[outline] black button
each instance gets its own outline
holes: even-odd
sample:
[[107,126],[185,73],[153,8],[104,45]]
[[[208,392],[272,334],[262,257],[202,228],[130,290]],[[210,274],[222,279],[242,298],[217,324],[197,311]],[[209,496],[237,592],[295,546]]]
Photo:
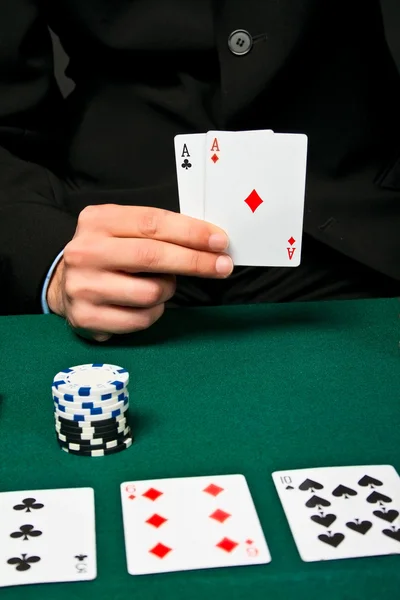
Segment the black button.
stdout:
[[231,52],[236,55],[243,55],[247,54],[251,50],[253,43],[252,37],[247,30],[238,29],[231,33],[228,39],[228,46]]

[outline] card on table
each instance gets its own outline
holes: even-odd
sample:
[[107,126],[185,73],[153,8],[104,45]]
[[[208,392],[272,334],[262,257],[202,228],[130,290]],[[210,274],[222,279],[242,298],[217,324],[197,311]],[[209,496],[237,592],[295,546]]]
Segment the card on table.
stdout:
[[222,567],[269,563],[271,558],[244,475],[223,475],[216,476],[177,478],[127,482],[121,483],[121,496],[128,572],[133,575]]
[[0,587],[40,583],[66,582],[91,580],[96,578],[96,551],[95,528],[94,493],[92,488],[71,488],[4,492],[0,494]]
[[400,553],[400,479],[395,469],[387,465],[333,467],[279,471],[271,474],[302,560],[313,561],[339,559]]

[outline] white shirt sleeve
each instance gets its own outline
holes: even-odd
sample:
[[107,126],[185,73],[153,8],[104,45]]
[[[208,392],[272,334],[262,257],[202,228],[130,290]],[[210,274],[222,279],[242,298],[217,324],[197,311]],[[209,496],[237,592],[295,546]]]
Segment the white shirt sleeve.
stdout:
[[64,251],[62,250],[57,256],[50,268],[48,272],[42,288],[41,301],[42,310],[44,314],[50,314],[51,312],[47,302],[47,293],[50,281],[54,271],[62,257]]

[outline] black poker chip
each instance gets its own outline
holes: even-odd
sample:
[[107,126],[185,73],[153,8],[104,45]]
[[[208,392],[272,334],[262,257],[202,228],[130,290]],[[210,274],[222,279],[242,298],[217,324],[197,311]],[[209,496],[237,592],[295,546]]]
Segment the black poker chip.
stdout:
[[56,419],[55,424],[58,428],[63,429],[66,431],[71,431],[71,433],[75,433],[80,434],[103,431],[111,430],[115,430],[126,427],[129,419],[124,418],[124,419],[110,423],[104,423],[100,421],[95,426],[94,424],[90,427],[77,427]]
[[124,428],[128,425],[128,421],[129,420],[125,419],[115,424],[102,426],[81,428],[70,427],[64,423],[60,423],[59,421],[55,422],[55,427],[58,429],[62,429],[67,432],[71,432],[73,434],[81,435],[99,432],[112,431],[116,431]]
[[132,439],[130,434],[120,437],[113,440],[109,440],[101,444],[91,445],[82,444],[77,442],[63,442],[58,439],[58,443],[61,448],[65,448],[79,452],[83,451],[85,452],[89,451],[109,449],[117,447],[126,442],[127,440]]
[[101,432],[90,434],[72,434],[69,432],[64,432],[61,430],[56,430],[56,434],[58,439],[62,441],[68,441],[80,443],[86,442],[90,444],[95,440],[100,444],[99,440],[109,441],[110,440],[126,436],[129,431],[130,433],[130,428],[131,427],[127,426],[121,429],[115,430],[108,432]]
[[121,429],[110,431],[102,432],[98,432],[91,434],[77,435],[79,434],[73,434],[70,432],[66,432],[62,430],[56,429],[56,435],[61,439],[65,439],[69,441],[74,441],[78,442],[86,440],[96,440],[103,439],[107,441],[123,435],[126,430],[129,429],[129,425],[127,425]]
[[[55,420],[60,423],[70,428],[79,430],[89,428],[94,428],[110,426],[114,426],[123,421],[127,420],[127,417],[125,415],[122,419],[120,418],[113,418],[101,420],[87,421],[76,421],[62,417],[59,415],[55,415]],[[127,410],[124,414],[126,415]]]
[[[99,448],[107,448],[116,445],[121,442],[125,439],[133,436],[129,427],[121,433],[112,437],[106,438],[80,439],[74,439],[63,435],[57,434],[57,441],[61,446],[79,450],[82,449],[87,449],[87,450]],[[75,448],[71,446],[78,446]]]
[[106,456],[120,452],[130,447],[133,441],[132,438],[126,438],[124,442],[115,447],[107,449],[87,450],[73,450],[65,447],[61,447],[61,451],[62,450],[68,453],[83,456],[95,457]]

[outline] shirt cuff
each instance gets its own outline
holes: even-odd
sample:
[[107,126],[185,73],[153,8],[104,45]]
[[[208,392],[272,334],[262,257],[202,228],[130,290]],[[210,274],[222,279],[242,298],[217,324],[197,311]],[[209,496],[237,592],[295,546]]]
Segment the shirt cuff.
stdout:
[[62,250],[57,256],[50,268],[47,274],[42,290],[41,298],[41,302],[42,310],[44,314],[50,314],[51,312],[47,302],[47,293],[50,281],[54,271],[57,266],[63,255],[64,250]]

